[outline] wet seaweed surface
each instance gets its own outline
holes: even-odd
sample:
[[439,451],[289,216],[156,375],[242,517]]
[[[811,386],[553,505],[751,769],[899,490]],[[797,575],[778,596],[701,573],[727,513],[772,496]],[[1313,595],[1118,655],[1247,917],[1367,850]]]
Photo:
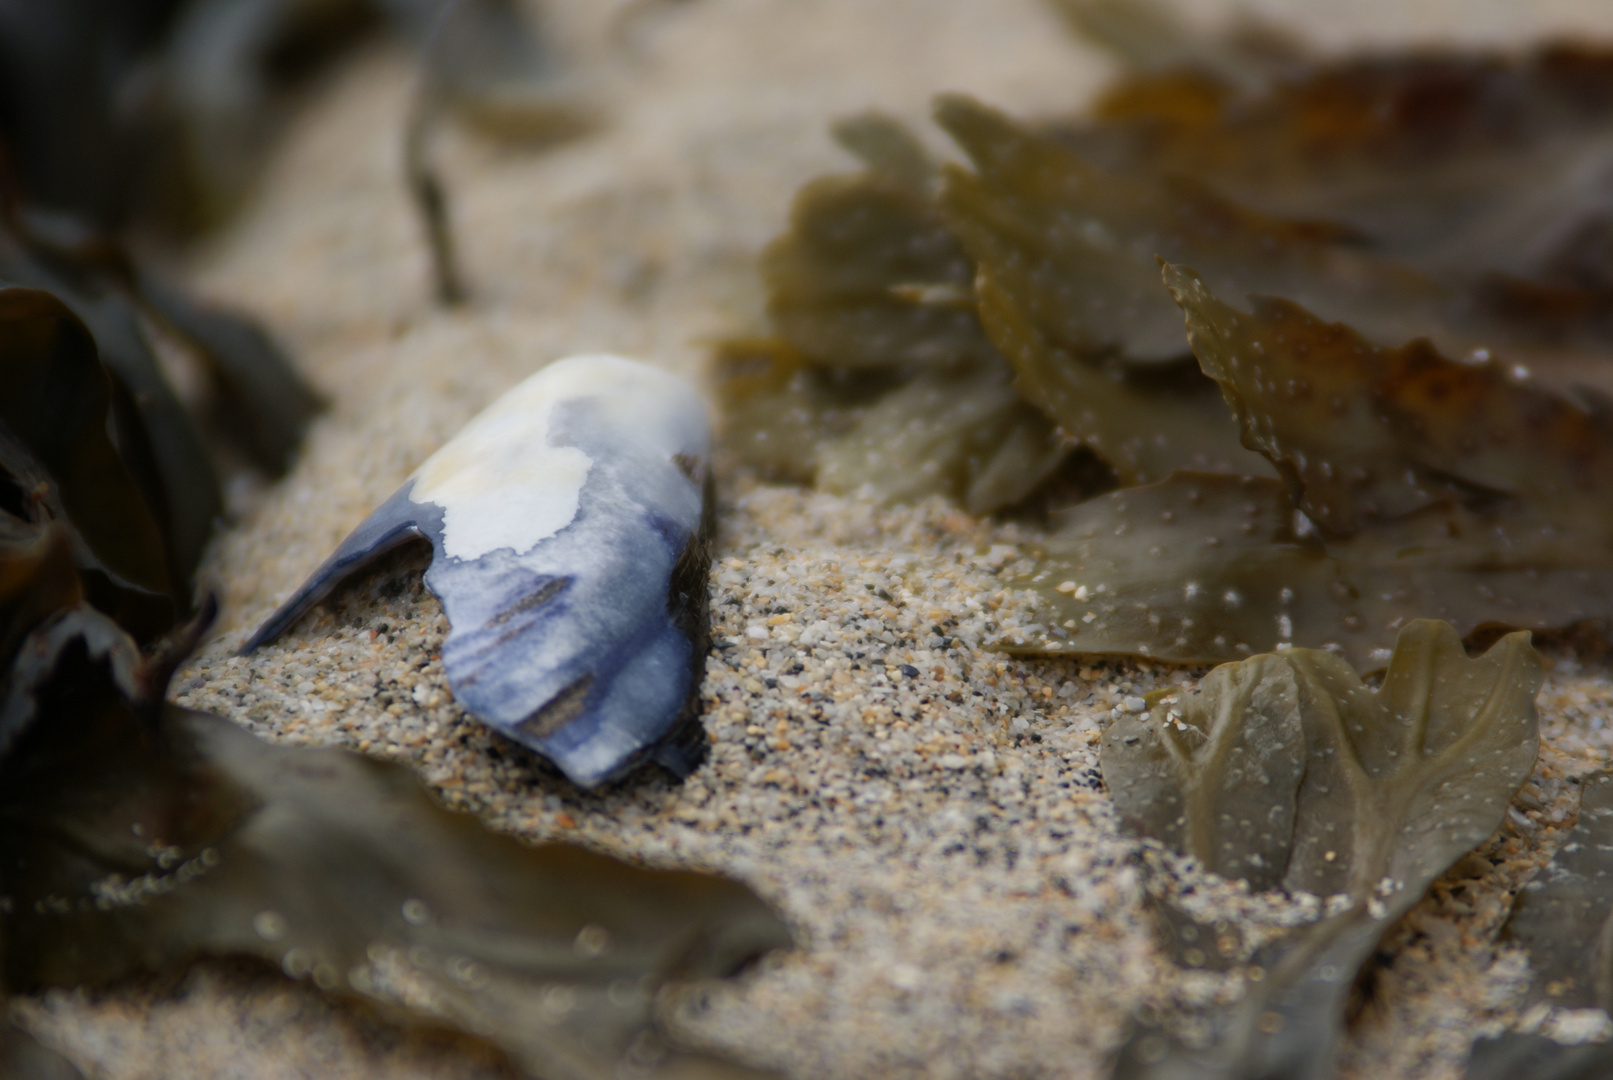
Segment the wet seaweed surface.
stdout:
[[[935,117],[969,160],[934,171],[900,128],[861,121],[850,147],[868,160],[865,174],[819,181],[799,194],[790,228],[763,260],[775,340],[735,343],[721,363],[735,446],[760,465],[836,492],[866,488],[892,502],[943,492],[977,513],[1040,502],[1061,514],[1028,581],[1046,618],[999,642],[1009,652],[1123,653],[1185,661],[1222,661],[1287,644],[1334,649],[1364,671],[1384,663],[1399,625],[1416,616],[1448,618],[1465,634],[1496,626],[1558,631],[1607,618],[1610,556],[1599,491],[1610,434],[1596,335],[1568,315],[1574,287],[1519,258],[1519,243],[1469,237],[1531,220],[1534,190],[1482,166],[1490,150],[1551,143],[1590,154],[1613,127],[1613,61],[1588,48],[1548,48],[1522,59],[1411,56],[1301,63],[1302,71],[1241,86],[1219,81],[1229,65],[1190,55],[1169,75],[1143,70],[1110,91],[1089,119],[1029,126],[963,97],[941,98]],[[1604,211],[1590,191],[1552,201],[1553,234],[1592,235]],[[1494,298],[1505,277],[1563,315],[1555,333]],[[1335,159],[1376,193],[1325,216]],[[1132,5],[1071,5],[1124,45]],[[1479,179],[1470,197],[1439,200],[1426,160]],[[1423,235],[1387,225],[1439,203]],[[1242,479],[1246,519],[1234,522],[1230,487],[1205,473]],[[770,446],[818,445],[783,468]],[[987,482],[1007,473],[1020,481],[990,498]],[[1448,244],[1466,244],[1460,260],[1435,255]]]
[[[1186,664],[1219,663],[1193,695],[1128,699],[1103,738],[1104,779],[1126,819],[1215,874],[1319,899],[1312,924],[1257,946],[1155,900],[1166,950],[1188,969],[1258,972],[1191,1023],[1144,1016],[1119,1050],[1114,1076],[1318,1077],[1333,1075],[1345,1021],[1369,1000],[1378,943],[1450,868],[1491,838],[1535,764],[1539,662],[1517,632],[1474,661],[1464,653],[1510,630],[1603,632],[1613,611],[1613,554],[1606,516],[1609,342],[1598,319],[1606,143],[1613,128],[1613,53],[1561,43],[1514,55],[1424,51],[1325,59],[1266,27],[1195,39],[1164,12],[1141,4],[1071,1],[1058,8],[1131,68],[1080,118],[1024,123],[964,96],[940,97],[933,114],[966,162],[929,167],[913,136],[884,122],[837,133],[866,171],[808,185],[763,263],[773,336],[730,343],[717,358],[733,448],[765,474],[899,504],[939,493],[972,511],[1034,515],[1012,577],[1019,613],[990,643],[1015,657],[1119,655]],[[1564,862],[1527,893],[1508,931],[1532,956],[1528,1005],[1602,976],[1582,947],[1603,930],[1573,882],[1591,869]],[[1590,995],[1584,1016],[1541,1034],[1541,1013],[1472,1059],[1492,1076],[1529,1064],[1589,1076],[1606,1055],[1551,1042],[1607,1038],[1606,1002]],[[1019,468],[1025,485],[991,507],[948,460],[988,461],[1016,443],[985,387],[1002,385],[1040,415],[1018,437],[1037,442],[1046,423],[1068,455],[1058,471]]]
[[1494,832],[1513,797],[1534,767],[1538,744],[1534,699],[1542,681],[1540,663],[1523,634],[1510,634],[1481,659],[1469,660],[1450,625],[1419,619],[1403,629],[1380,688],[1369,690],[1344,660],[1317,650],[1294,649],[1217,667],[1191,696],[1157,692],[1148,711],[1114,722],[1105,734],[1101,757],[1104,777],[1123,816],[1223,876],[1328,898],[1323,918],[1265,946],[1252,962],[1262,973],[1241,1001],[1228,1010],[1208,1045],[1186,1046],[1158,1031],[1136,1030],[1121,1049],[1116,1077],[1326,1076],[1333,1072],[1349,988],[1386,928],[1418,902],[1432,881]]

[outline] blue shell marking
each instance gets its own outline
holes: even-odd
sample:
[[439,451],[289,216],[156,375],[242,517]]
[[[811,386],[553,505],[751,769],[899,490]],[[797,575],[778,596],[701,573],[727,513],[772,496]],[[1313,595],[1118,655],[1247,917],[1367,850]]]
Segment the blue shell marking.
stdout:
[[481,721],[556,763],[574,783],[589,788],[619,775],[648,756],[685,775],[704,748],[692,708],[706,649],[710,522],[709,425],[705,403],[690,385],[656,368],[615,356],[580,356],[558,361],[516,387],[474,419],[359,526],[245,645],[245,653],[275,639],[346,577],[384,551],[417,537],[429,540],[434,554],[424,582],[443,604],[450,628],[441,653],[454,696]]

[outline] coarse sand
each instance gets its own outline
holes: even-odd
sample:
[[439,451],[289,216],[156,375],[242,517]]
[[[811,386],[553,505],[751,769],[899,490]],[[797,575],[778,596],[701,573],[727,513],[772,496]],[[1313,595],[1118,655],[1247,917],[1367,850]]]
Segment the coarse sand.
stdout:
[[[550,12],[576,80],[606,117],[592,135],[538,153],[445,129],[437,142],[473,302],[453,311],[432,305],[426,256],[402,190],[399,151],[412,65],[401,47],[376,45],[341,68],[300,108],[244,216],[186,264],[194,288],[257,312],[331,401],[291,476],[276,485],[234,484],[231,522],[207,565],[226,602],[216,636],[175,680],[175,697],[287,745],[337,745],[411,765],[443,801],[521,838],[569,840],[656,866],[717,870],[748,882],[784,914],[802,943],[730,987],[697,987],[667,996],[668,1021],[684,1038],[799,1077],[1097,1077],[1134,1011],[1179,1012],[1239,994],[1241,974],[1183,973],[1162,956],[1140,901],[1145,887],[1174,894],[1201,917],[1231,920],[1250,943],[1319,913],[1316,898],[1253,895],[1123,834],[1097,772],[1097,738],[1123,698],[1198,680],[1204,670],[1122,662],[1008,660],[980,644],[1021,616],[1008,581],[1030,526],[977,521],[939,500],[901,509],[767,485],[720,461],[720,541],[711,584],[715,640],[702,693],[711,756],[685,784],[652,770],[590,795],[472,721],[451,701],[438,656],[445,620],[420,581],[423,555],[403,551],[350,585],[281,641],[246,660],[233,654],[248,633],[418,463],[492,398],[547,361],[576,351],[622,351],[701,379],[711,338],[761,328],[755,251],[784,225],[791,195],[808,178],[852,164],[828,140],[829,119],[871,107],[920,123],[933,93],[961,89],[1022,115],[1076,110],[1114,70],[1108,59],[1072,39],[1039,0],[575,0]],[[1373,995],[1345,1044],[1345,1077],[1455,1078],[1472,1036],[1512,1022],[1527,966],[1494,941],[1514,890],[1548,858],[1575,814],[1574,778],[1605,765],[1613,748],[1610,663],[1590,649],[1549,648],[1541,761],[1494,838],[1456,866],[1387,937]],[[396,1029],[259,967],[217,961],[177,978],[15,1001],[18,1019],[95,1078],[485,1078],[514,1076],[496,1054],[439,1032]],[[1382,41],[1447,40],[1509,44],[1578,29],[1613,37],[1613,8],[1596,0],[1269,2],[1259,9],[1331,49]],[[1193,17],[1219,19],[1226,5],[1199,2]]]

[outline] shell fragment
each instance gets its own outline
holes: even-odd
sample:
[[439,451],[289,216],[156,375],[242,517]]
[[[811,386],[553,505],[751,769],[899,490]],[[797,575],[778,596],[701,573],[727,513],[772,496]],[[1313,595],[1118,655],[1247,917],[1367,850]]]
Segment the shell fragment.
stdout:
[[424,582],[443,604],[450,628],[441,652],[450,690],[469,711],[498,731],[553,761],[578,785],[594,787],[650,757],[683,776],[697,763],[703,743],[692,707],[708,639],[707,588],[712,510],[707,406],[692,387],[668,373],[621,357],[598,355],[559,360],[516,387],[475,418],[348,536],[333,554],[247,642],[247,653],[281,635],[338,583],[383,552],[416,538],[430,541],[434,554]]

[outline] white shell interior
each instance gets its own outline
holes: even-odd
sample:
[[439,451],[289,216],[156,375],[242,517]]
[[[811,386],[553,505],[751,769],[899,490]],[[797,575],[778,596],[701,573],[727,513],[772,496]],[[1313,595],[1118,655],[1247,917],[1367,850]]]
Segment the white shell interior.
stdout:
[[523,554],[573,522],[592,462],[578,447],[550,445],[550,428],[555,409],[561,403],[587,397],[599,398],[613,422],[612,426],[671,459],[680,454],[704,457],[708,451],[709,429],[705,403],[688,383],[655,367],[612,354],[577,355],[556,361],[514,387],[472,420],[414,473],[413,502],[439,504],[444,510],[443,551],[451,556],[469,561],[504,547]]

